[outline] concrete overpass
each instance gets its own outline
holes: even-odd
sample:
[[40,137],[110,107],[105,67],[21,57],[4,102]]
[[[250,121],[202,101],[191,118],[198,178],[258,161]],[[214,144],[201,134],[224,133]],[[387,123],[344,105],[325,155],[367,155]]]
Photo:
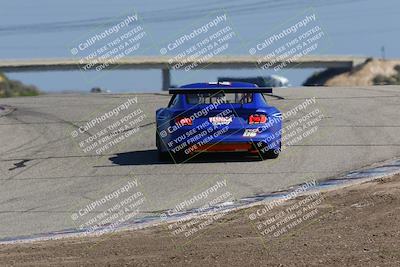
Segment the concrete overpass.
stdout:
[[339,56],[304,56],[293,60],[289,62],[287,60],[278,58],[265,58],[262,56],[215,56],[206,60],[192,59],[185,58],[173,62],[171,57],[157,56],[136,56],[134,57],[124,57],[117,60],[104,59],[102,60],[98,59],[89,69],[85,69],[89,61],[80,60],[79,58],[73,59],[40,59],[18,60],[0,60],[0,72],[26,72],[49,71],[74,71],[78,70],[82,71],[95,70],[99,66],[103,66],[102,70],[123,69],[158,69],[162,70],[162,87],[164,91],[170,87],[170,70],[176,70],[175,64],[184,63],[184,66],[178,69],[184,69],[185,66],[191,66],[191,69],[246,69],[259,68],[268,64],[272,64],[272,68],[275,66],[281,66],[284,68],[334,68],[349,69],[365,61],[367,57]]

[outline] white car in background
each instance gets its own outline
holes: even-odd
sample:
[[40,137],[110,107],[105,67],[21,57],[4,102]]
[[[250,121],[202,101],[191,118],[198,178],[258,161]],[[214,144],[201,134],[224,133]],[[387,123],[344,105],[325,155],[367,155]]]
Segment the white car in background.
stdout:
[[235,78],[233,77],[220,77],[218,78],[218,82],[228,81],[231,82],[245,82],[249,83],[256,84],[260,87],[286,87],[290,86],[289,80],[286,78],[282,76],[274,75],[270,75],[268,76],[244,77]]

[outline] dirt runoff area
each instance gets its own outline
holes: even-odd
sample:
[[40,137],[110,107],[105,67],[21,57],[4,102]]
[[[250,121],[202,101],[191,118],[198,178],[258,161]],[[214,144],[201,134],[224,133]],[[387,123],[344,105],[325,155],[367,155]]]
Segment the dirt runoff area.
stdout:
[[392,177],[324,193],[315,193],[282,202],[275,202],[238,211],[206,217],[196,220],[182,222],[135,231],[127,231],[92,237],[73,238],[24,244],[0,245],[0,266],[7,266],[51,266],[84,266],[88,265],[109,266],[252,266],[400,266],[400,175]]

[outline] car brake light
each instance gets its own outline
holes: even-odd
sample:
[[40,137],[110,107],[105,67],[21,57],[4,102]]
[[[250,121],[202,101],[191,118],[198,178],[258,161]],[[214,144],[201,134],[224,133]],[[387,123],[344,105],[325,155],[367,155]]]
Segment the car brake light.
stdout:
[[192,124],[192,120],[191,118],[183,117],[178,117],[175,119],[175,123],[180,126],[191,126]]
[[249,124],[256,124],[265,123],[267,122],[267,118],[266,115],[262,114],[254,114],[249,116]]

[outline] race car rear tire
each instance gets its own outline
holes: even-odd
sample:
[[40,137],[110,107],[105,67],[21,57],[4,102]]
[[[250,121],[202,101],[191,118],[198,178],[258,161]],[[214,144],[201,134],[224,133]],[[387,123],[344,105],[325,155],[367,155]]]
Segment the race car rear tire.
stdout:
[[171,153],[167,151],[168,152],[163,152],[161,149],[161,142],[159,138],[158,134],[156,134],[156,143],[158,158],[159,161],[173,161],[177,163],[179,163],[185,160],[186,159],[186,155],[182,152],[174,152],[176,153],[171,152]]
[[158,152],[158,160],[161,161],[167,161],[171,160],[170,154],[167,152],[161,152],[159,149]]
[[275,152],[274,150],[267,150],[266,152],[262,152],[260,153],[263,160],[264,159],[273,159],[278,158],[279,154],[279,152]]
[[260,156],[262,160],[265,159],[273,159],[278,158],[279,155],[281,150],[281,144],[279,144],[279,149],[273,149],[264,151],[260,150]]
[[158,160],[161,161],[167,161],[171,159],[170,156],[171,155],[167,152],[165,152],[161,151],[161,143],[158,135],[156,132],[156,142],[157,152]]
[[187,155],[182,152],[175,152],[177,153],[173,153],[172,152],[171,157],[173,157],[173,161],[176,163],[180,163],[186,160],[187,159]]

